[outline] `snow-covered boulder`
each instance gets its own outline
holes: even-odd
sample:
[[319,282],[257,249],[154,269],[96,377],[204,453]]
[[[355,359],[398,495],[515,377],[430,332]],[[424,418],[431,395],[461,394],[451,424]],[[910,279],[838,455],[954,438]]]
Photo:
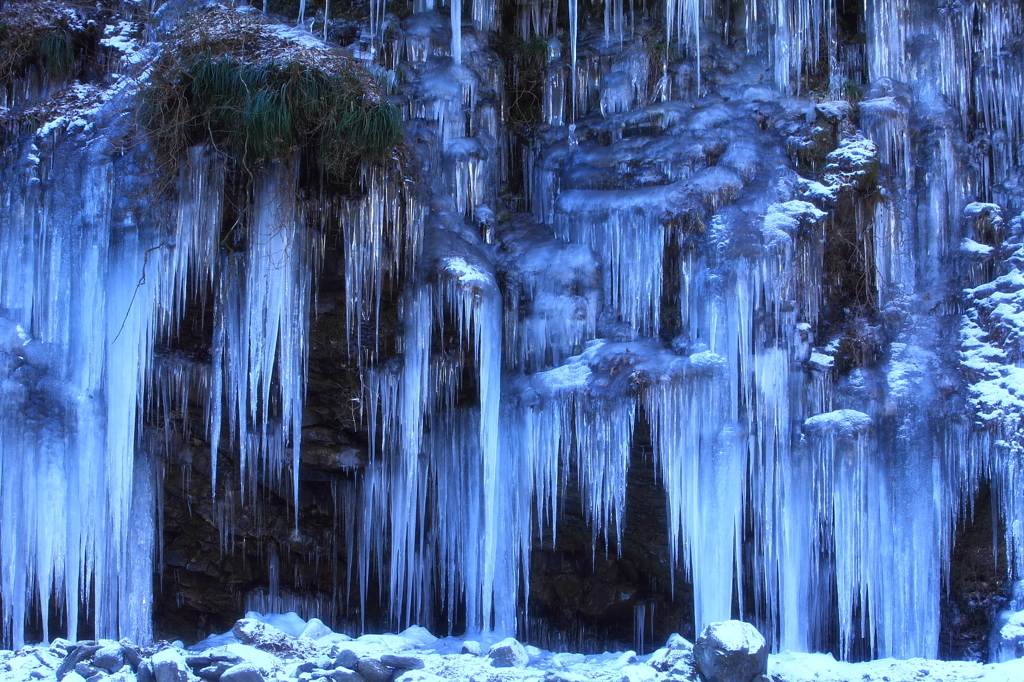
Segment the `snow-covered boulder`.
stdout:
[[750,624],[740,621],[731,620],[707,625],[692,648],[697,671],[706,682],[752,682],[767,671],[768,649],[764,637]]
[[665,648],[672,650],[679,650],[692,651],[693,647],[693,643],[688,640],[677,633],[673,633],[667,640]]
[[629,664],[622,668],[621,673],[620,682],[654,682],[658,676],[654,669],[647,665],[639,664]]
[[322,637],[332,634],[332,630],[328,627],[318,618],[311,618],[306,624],[299,636],[306,639],[318,640]]
[[113,644],[105,646],[94,653],[91,661],[91,665],[110,673],[118,672],[124,665],[125,661],[121,646],[116,644]]
[[248,663],[240,663],[229,668],[223,672],[219,679],[219,682],[265,682],[265,679],[257,667]]
[[93,643],[89,644],[83,643],[83,644],[69,648],[66,656],[61,664],[55,672],[56,679],[61,682],[66,675],[75,670],[77,665],[90,659],[96,651],[100,650],[103,646]]
[[187,665],[184,653],[176,648],[170,647],[162,650],[153,655],[151,662],[154,682],[192,682],[196,679]]
[[437,637],[431,634],[426,628],[414,624],[399,634],[416,647],[421,647],[429,645],[437,641]]
[[283,651],[295,649],[295,637],[275,626],[254,618],[246,618],[236,622],[232,629],[232,633],[238,641],[256,648],[274,651]]
[[510,637],[500,641],[490,647],[488,653],[493,667],[514,667],[518,668],[525,667],[529,661],[529,657],[523,645],[515,639]]
[[1024,611],[1004,611],[999,616],[993,629],[990,645],[990,657],[993,662],[1003,662],[1024,657]]

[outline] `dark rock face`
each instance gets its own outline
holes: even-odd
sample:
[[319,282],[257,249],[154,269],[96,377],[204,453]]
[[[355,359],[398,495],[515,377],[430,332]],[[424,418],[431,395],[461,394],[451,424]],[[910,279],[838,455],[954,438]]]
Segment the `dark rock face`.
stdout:
[[951,556],[949,586],[940,603],[941,613],[939,645],[939,656],[944,659],[986,661],[989,653],[988,637],[997,615],[1008,602],[1004,549],[992,539],[1003,537],[1003,529],[993,527],[992,498],[988,486],[984,486],[974,500],[973,518],[959,525]]
[[764,638],[752,625],[738,621],[726,621],[708,625],[701,634],[694,645],[693,654],[697,669],[705,682],[754,682],[767,672],[767,666],[769,650]]
[[[671,592],[672,576],[669,558],[665,490],[657,480],[646,424],[638,420],[627,481],[627,503],[622,535],[622,554],[616,557],[613,530],[607,549],[600,538],[595,553],[592,532],[585,521],[578,489],[571,484],[567,489],[554,547],[549,537],[535,539],[532,551],[530,612],[540,623],[528,633],[528,642],[541,647],[595,653],[607,650],[635,648],[639,654],[647,654],[655,647],[645,643],[663,642],[676,631],[692,640],[696,635],[693,630],[692,589],[681,567],[676,565],[674,599]],[[647,648],[641,647],[637,623],[641,608],[644,612],[644,641]]]
[[[163,572],[170,580],[156,580],[155,633],[158,638],[195,642],[211,634],[228,631],[247,609],[246,598],[257,590],[269,591],[272,556],[276,562],[284,595],[299,594],[318,605],[318,613],[302,613],[303,617],[318,615],[341,632],[346,621],[359,622],[358,600],[347,601],[337,585],[345,580],[352,523],[343,523],[348,502],[356,494],[354,474],[366,463],[366,436],[359,421],[360,384],[357,366],[346,350],[343,282],[331,257],[339,253],[328,248],[318,296],[318,314],[312,318],[308,396],[305,403],[297,533],[294,524],[295,512],[290,491],[257,484],[251,492],[257,503],[240,499],[237,490],[241,474],[236,453],[225,437],[219,447],[217,504],[212,504],[210,445],[203,439],[206,429],[197,395],[188,413],[171,425],[172,436],[163,483]],[[210,310],[196,305],[188,309],[181,335],[165,353],[198,358],[209,357],[212,325]],[[366,626],[379,632],[386,628],[385,613],[372,603]],[[231,536],[230,546],[222,553],[220,527]],[[162,450],[165,434],[152,431]],[[285,471],[281,480],[290,480],[291,472]]]

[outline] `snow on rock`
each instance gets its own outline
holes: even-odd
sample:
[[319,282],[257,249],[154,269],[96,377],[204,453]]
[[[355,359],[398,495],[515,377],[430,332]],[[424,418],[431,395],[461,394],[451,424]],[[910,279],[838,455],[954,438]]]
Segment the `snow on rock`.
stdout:
[[649,666],[641,664],[631,664],[622,668],[620,682],[654,682],[658,677],[657,672]]
[[1008,612],[1001,613],[997,620],[997,629],[993,634],[991,645],[991,659],[1001,662],[1024,657],[1024,611]]
[[302,637],[316,640],[334,633],[318,618],[311,618],[302,631],[299,636]]
[[856,663],[836,661],[830,654],[800,654],[787,652],[771,656],[769,662],[768,677],[778,682],[908,682],[918,680],[928,680],[932,682],[1017,682],[1024,678],[1024,659],[998,664],[983,665],[974,662],[915,659],[904,660],[886,659]]
[[263,676],[257,668],[251,664],[246,663],[242,663],[233,666],[224,671],[219,678],[221,682],[265,682]]
[[250,611],[246,615],[246,619],[254,619],[273,627],[284,632],[293,637],[299,637],[307,626],[307,622],[300,617],[294,612],[289,612],[285,614],[269,614],[265,616],[257,612]]
[[258,647],[271,646],[288,646],[290,642],[289,638],[294,636],[270,624],[254,618],[245,618],[237,622],[232,629],[232,633],[240,642]]
[[511,667],[520,668],[526,666],[529,661],[529,657],[524,647],[515,638],[507,638],[491,646],[488,652],[491,662],[494,667]]
[[764,637],[749,623],[731,620],[707,625],[694,645],[693,654],[697,669],[706,682],[751,682],[767,671],[768,657],[768,648]]
[[151,662],[153,675],[155,682],[191,682],[196,679],[187,665],[184,654],[180,649],[170,647],[160,651],[153,656]]
[[413,645],[419,647],[425,646],[436,642],[438,638],[432,635],[426,628],[417,625],[413,625],[402,631],[399,635],[406,639]]

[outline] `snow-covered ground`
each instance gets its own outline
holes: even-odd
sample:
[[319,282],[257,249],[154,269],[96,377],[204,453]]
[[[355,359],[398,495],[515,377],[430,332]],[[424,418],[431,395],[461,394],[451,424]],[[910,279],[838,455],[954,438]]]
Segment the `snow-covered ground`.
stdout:
[[[631,651],[588,655],[547,651],[494,637],[436,637],[417,625],[397,634],[371,634],[354,639],[332,631],[316,619],[305,621],[294,614],[264,616],[251,612],[227,634],[213,636],[187,649],[179,643],[136,647],[126,640],[70,643],[59,639],[48,645],[27,646],[17,651],[0,651],[0,678],[6,682],[32,682],[36,680],[70,682],[198,682],[202,679],[223,682],[298,681],[365,682],[438,682],[443,679],[464,682],[651,682],[699,680],[690,642],[674,634],[663,648],[642,657]],[[975,662],[885,659],[859,663],[840,662],[827,654],[783,653],[769,656],[768,682],[907,682],[923,680],[938,682],[1024,682],[1024,658],[987,666]]]

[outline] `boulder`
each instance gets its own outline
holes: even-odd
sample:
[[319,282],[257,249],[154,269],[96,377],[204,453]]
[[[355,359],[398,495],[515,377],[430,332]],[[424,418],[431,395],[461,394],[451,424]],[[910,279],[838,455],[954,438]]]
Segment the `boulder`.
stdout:
[[332,634],[332,630],[325,625],[319,618],[312,618],[307,623],[300,635],[300,637],[315,640],[319,639],[322,637]]
[[675,649],[664,647],[657,650],[651,654],[646,662],[646,664],[655,670],[661,672],[668,672],[684,661],[692,662],[692,657],[691,650]]
[[199,677],[216,682],[221,678],[224,673],[236,664],[226,661],[211,661],[210,664],[199,669],[197,673]]
[[698,673],[705,682],[752,682],[767,672],[768,650],[764,637],[750,624],[739,621],[727,621],[709,624],[698,638],[693,648],[693,655]]
[[343,667],[353,671],[358,671],[359,656],[353,651],[349,649],[340,650],[335,659],[333,665],[335,668],[339,667]]
[[75,667],[74,672],[78,673],[82,677],[87,680],[91,678],[101,671],[100,669],[85,662],[79,662]]
[[463,644],[461,651],[462,654],[467,654],[475,656],[480,656],[482,653],[482,648],[479,642],[471,640],[466,640]]
[[685,650],[689,651],[693,649],[693,643],[683,637],[679,633],[674,633],[668,637],[665,648],[672,650]]
[[101,645],[84,643],[70,648],[64,660],[55,673],[57,681],[60,682],[64,676],[75,669],[79,662],[88,660],[94,653],[102,648]]
[[1003,611],[996,619],[995,625],[990,640],[990,661],[1000,663],[1019,658],[1024,657],[1024,611]]
[[344,667],[338,667],[328,673],[328,676],[335,682],[365,682],[365,679],[358,673]]
[[648,665],[638,664],[629,664],[622,668],[621,673],[620,682],[654,682],[658,676],[654,669]]
[[185,657],[182,651],[173,647],[162,650],[153,655],[151,662],[154,682],[191,682],[194,678],[187,665]]
[[637,662],[637,655],[635,651],[629,650],[618,655],[614,664],[617,667],[633,664]]
[[424,670],[407,670],[403,671],[396,671],[397,676],[394,682],[445,682],[446,679]]
[[121,645],[107,645],[95,652],[90,663],[94,667],[99,668],[111,673],[117,672],[123,667],[125,663]]
[[418,670],[424,667],[423,660],[415,656],[411,656],[392,654],[385,654],[380,657],[381,662],[393,668],[400,670]]
[[269,648],[273,650],[291,650],[292,637],[281,629],[253,618],[246,618],[236,622],[232,629],[232,634],[241,642],[257,648]]
[[367,682],[388,682],[392,675],[392,669],[379,660],[369,657],[363,657],[358,660],[357,671]]
[[247,663],[241,663],[228,668],[220,677],[220,682],[265,682],[265,679],[257,667]]
[[427,629],[421,626],[413,625],[400,633],[401,636],[417,647],[423,647],[437,641],[437,637],[433,636]]
[[488,651],[492,667],[525,667],[529,661],[529,657],[523,645],[515,639],[510,637],[491,646]]
[[130,667],[133,672],[138,672],[140,666],[142,662],[142,658],[138,651],[132,646],[126,644],[122,644],[122,655],[125,662]]
[[152,671],[151,663],[147,661],[143,661],[139,665],[136,671],[136,676],[137,682],[155,682],[155,678]]

